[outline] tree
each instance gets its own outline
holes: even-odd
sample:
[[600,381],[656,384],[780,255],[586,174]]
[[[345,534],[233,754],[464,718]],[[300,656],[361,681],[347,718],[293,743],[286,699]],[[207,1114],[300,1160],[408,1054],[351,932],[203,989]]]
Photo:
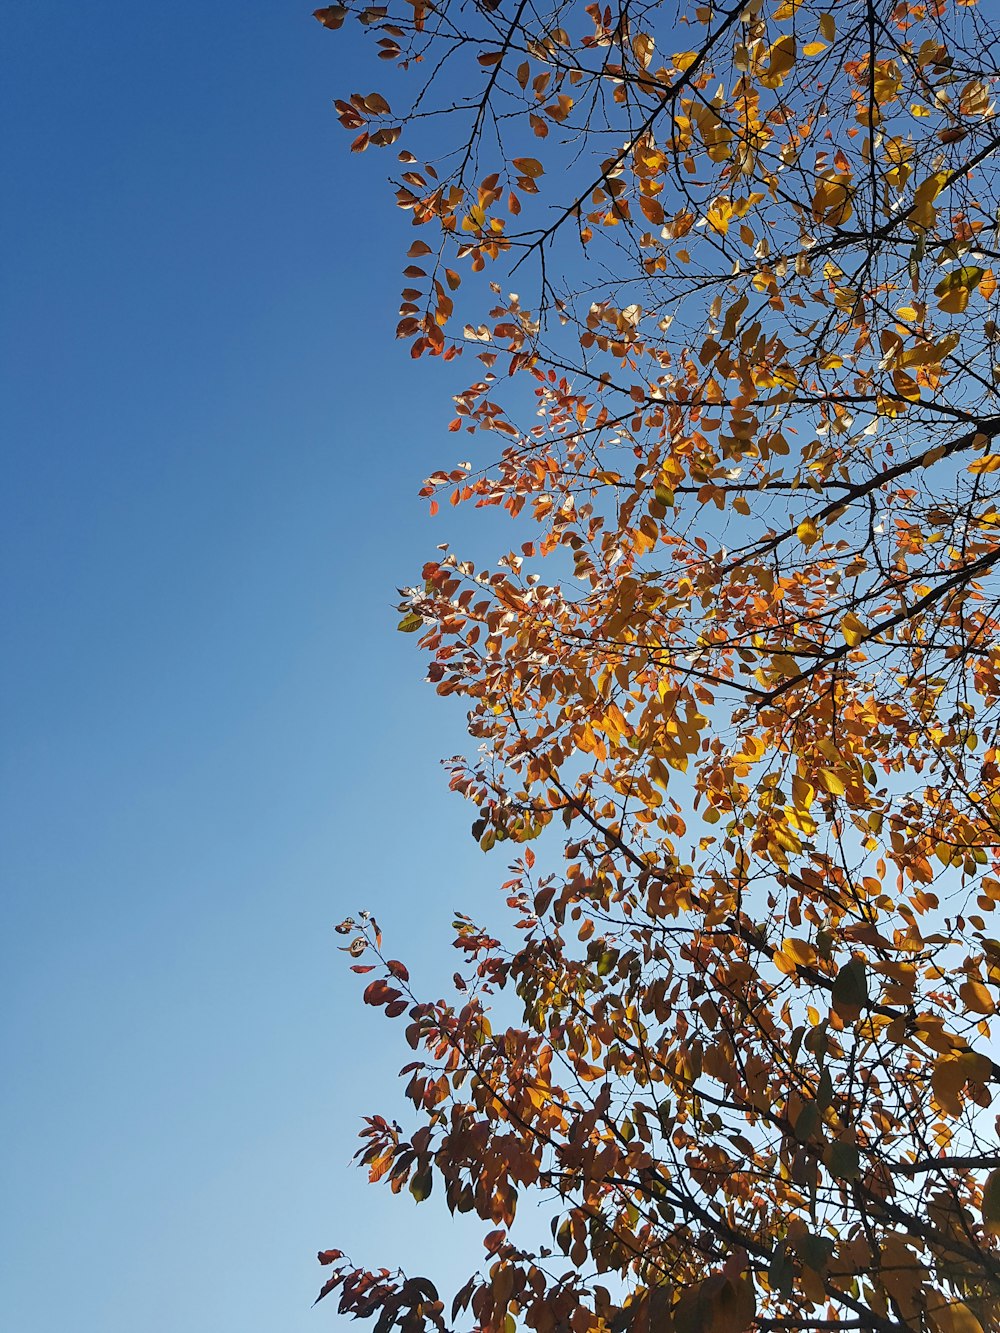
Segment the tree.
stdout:
[[[482,571],[449,552],[405,596],[400,630],[418,633],[438,693],[465,699],[476,758],[452,766],[451,786],[476,805],[474,836],[515,856],[504,890],[514,920],[506,940],[459,918],[463,968],[450,999],[419,999],[370,918],[342,923],[369,1003],[406,1020],[414,1132],[371,1116],[359,1156],[372,1177],[424,1200],[436,1180],[450,1207],[487,1224],[486,1259],[448,1309],[428,1279],[356,1268],[339,1250],[322,1253],[343,1312],[408,1332],[470,1325],[484,1333],[740,1333],[744,1330],[866,1329],[876,1333],[979,1333],[1000,1327],[1000,1152],[993,1106],[1000,1066],[990,1048],[1000,957],[988,920],[1000,900],[1000,437],[996,31],[962,0],[743,0],[734,6],[510,0],[393,0],[385,6],[331,5],[316,15],[331,30],[356,15],[394,66],[392,96],[355,94],[336,104],[356,150],[400,144],[397,201],[416,226],[398,330],[416,356],[478,357],[475,382],[458,394],[451,428],[500,437],[482,459],[432,475],[423,494],[509,510],[512,549]],[[511,1228],[520,1192],[551,1217],[554,1248],[526,1246]],[[530,298],[503,295],[513,273]]]

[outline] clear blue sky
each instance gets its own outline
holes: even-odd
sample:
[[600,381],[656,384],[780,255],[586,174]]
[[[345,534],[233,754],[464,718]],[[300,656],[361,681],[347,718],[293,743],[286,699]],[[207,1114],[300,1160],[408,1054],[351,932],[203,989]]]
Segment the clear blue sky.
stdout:
[[445,1212],[369,1189],[347,1165],[361,1112],[399,1110],[394,1073],[408,1057],[400,1031],[359,1006],[331,925],[356,906],[371,906],[429,991],[454,968],[445,940],[452,906],[491,898],[503,864],[474,848],[463,803],[448,796],[436,759],[462,747],[460,720],[425,687],[413,639],[394,634],[393,593],[448,534],[414,496],[421,476],[453,461],[446,379],[392,341],[405,229],[378,183],[392,165],[385,155],[350,160],[330,100],[353,86],[345,44],[313,22],[309,0],[5,5],[2,399],[6,511],[3,528],[3,1041],[0,1326],[15,1333],[298,1333],[339,1323],[331,1309],[308,1307],[321,1279],[316,1248],[348,1246],[360,1261],[434,1263],[455,1241]]

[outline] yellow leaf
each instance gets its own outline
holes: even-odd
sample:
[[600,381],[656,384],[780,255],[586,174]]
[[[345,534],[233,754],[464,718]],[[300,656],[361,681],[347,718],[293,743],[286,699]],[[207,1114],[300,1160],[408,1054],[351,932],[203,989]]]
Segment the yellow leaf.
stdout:
[[941,297],[938,303],[939,309],[948,313],[963,313],[967,307],[969,300],[969,289],[958,288],[948,292]]
[[914,378],[901,368],[895,368],[892,373],[893,388],[900,397],[908,401],[919,401],[921,397],[920,386]]
[[633,53],[643,69],[647,69],[651,61],[654,49],[654,40],[651,35],[644,33],[639,33],[632,42]]
[[990,993],[982,983],[970,980],[962,984],[959,989],[960,997],[968,1009],[976,1013],[986,1015],[994,1013],[996,1006]]
[[988,1078],[990,1073],[990,1061],[971,1052],[964,1052],[960,1054],[947,1053],[940,1056],[934,1065],[931,1080],[932,1093],[941,1108],[947,1115],[958,1116],[962,1110],[962,1101],[959,1094],[969,1081],[981,1082]]
[[727,235],[729,222],[733,215],[733,208],[730,200],[722,195],[713,200],[706,213],[706,218],[709,226],[720,235]]
[[902,81],[899,65],[893,60],[875,62],[874,73],[874,94],[876,107],[880,107],[896,99],[902,87]]
[[865,638],[867,634],[867,628],[859,618],[852,612],[848,612],[841,620],[840,625],[844,638],[850,648],[857,647]]
[[813,519],[807,518],[798,524],[796,531],[797,536],[804,546],[808,548],[818,540],[819,536],[819,530]]
[[840,226],[849,219],[853,212],[853,190],[851,173],[827,171],[821,174],[817,181],[812,203],[813,218],[816,222],[834,226]]
[[988,114],[990,95],[989,87],[981,80],[973,80],[964,86],[960,95],[960,109],[963,115],[968,116],[976,115],[983,116]]
[[912,205],[907,216],[907,222],[912,228],[926,229],[934,225],[936,213],[933,203],[943,188],[948,179],[946,173],[938,172],[924,180],[916,188]]
[[823,51],[827,49],[827,43],[820,41],[814,41],[803,46],[803,54],[808,57],[814,56],[819,54]]
[[795,963],[804,966],[812,964],[816,959],[816,951],[807,941],[793,937],[784,939],[782,946],[782,952]]
[[989,1174],[983,1187],[982,1202],[982,1212],[985,1225],[992,1234],[996,1234],[1000,1226],[1000,1169],[996,1169]]
[[1000,468],[1000,454],[987,454],[969,464],[968,471],[974,474],[988,473],[996,471]]
[[985,270],[978,266],[965,266],[946,275],[934,288],[934,292],[939,298],[939,308],[950,313],[962,313],[967,307],[971,290],[979,285],[984,276]]
[[935,1308],[933,1300],[928,1303],[928,1316],[937,1333],[983,1333],[982,1324],[963,1302],[955,1302]]
[[760,76],[760,81],[763,86],[772,89],[779,88],[796,63],[797,45],[794,35],[787,35],[777,40],[769,49],[767,55],[767,65]]
[[476,204],[470,209],[469,213],[462,221],[462,227],[464,230],[473,231],[481,229],[485,221],[485,214],[483,209]]
[[842,779],[837,774],[830,770],[825,768],[818,769],[818,777],[820,785],[829,793],[836,796],[843,795],[846,791],[846,786]]

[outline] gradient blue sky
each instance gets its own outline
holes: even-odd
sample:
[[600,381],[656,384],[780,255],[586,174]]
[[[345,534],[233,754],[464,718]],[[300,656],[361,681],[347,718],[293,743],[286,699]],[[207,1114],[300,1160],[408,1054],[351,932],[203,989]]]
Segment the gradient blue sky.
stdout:
[[333,1310],[308,1307],[321,1279],[314,1251],[335,1244],[368,1261],[405,1260],[449,1274],[456,1236],[437,1198],[420,1207],[368,1188],[347,1165],[361,1112],[398,1108],[394,1071],[408,1058],[400,1030],[359,1006],[331,925],[359,905],[383,917],[388,939],[430,989],[454,968],[446,942],[451,907],[491,898],[503,865],[474,848],[463,803],[447,795],[437,759],[462,747],[461,720],[425,687],[413,640],[394,634],[393,593],[450,532],[414,498],[420,477],[454,460],[445,374],[412,362],[392,339],[405,227],[382,186],[389,158],[350,159],[330,101],[350,84],[346,45],[313,22],[309,0],[4,5],[3,422],[7,509],[3,531],[3,1042],[0,1325],[14,1333],[300,1333],[338,1323]]

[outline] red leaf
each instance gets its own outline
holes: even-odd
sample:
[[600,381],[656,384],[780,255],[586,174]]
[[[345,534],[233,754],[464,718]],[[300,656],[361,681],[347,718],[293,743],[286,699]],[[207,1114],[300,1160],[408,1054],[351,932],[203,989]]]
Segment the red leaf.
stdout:
[[339,1285],[341,1279],[339,1275],[335,1275],[326,1282],[320,1291],[314,1303],[315,1306],[320,1301]]

